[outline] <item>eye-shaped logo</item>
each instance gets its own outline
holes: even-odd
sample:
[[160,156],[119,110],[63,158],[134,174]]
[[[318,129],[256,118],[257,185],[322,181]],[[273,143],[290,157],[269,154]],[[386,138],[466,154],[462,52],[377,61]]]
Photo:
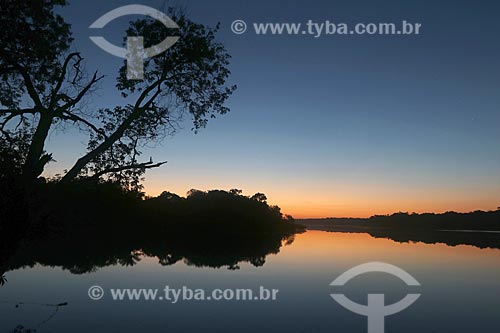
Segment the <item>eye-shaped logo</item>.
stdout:
[[[127,48],[119,47],[107,41],[104,37],[98,36],[89,36],[94,43],[105,51],[113,55],[127,60],[127,78],[133,80],[142,80],[144,77],[144,59],[150,58],[164,52],[176,43],[179,38],[170,36],[165,38],[162,42],[145,49],[143,36],[127,36]],[[161,22],[165,27],[173,29],[178,29],[179,27],[173,20],[163,13],[153,8],[147,6],[134,4],[136,5],[128,5],[114,9],[108,12],[95,21],[89,28],[102,28],[115,19],[127,15],[139,14],[151,17]]]
[[[385,294],[368,294],[368,300],[367,305],[359,304],[352,301],[343,294],[329,294],[333,299],[345,308],[357,314],[367,316],[368,318],[368,333],[383,333],[385,328],[385,317],[395,314],[402,311],[414,303],[420,296],[420,294],[409,294],[399,301],[390,305],[385,305]],[[420,286],[419,282],[407,272],[396,266],[379,262],[371,262],[354,267],[345,272],[333,281],[329,286],[343,286],[350,280],[355,277],[366,273],[377,272],[381,272],[390,274],[399,278],[409,286]]]

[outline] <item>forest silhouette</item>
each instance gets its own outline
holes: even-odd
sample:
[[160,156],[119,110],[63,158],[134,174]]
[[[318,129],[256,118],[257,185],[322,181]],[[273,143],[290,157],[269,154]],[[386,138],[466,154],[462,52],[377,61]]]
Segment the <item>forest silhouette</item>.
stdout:
[[[239,262],[249,262],[257,266],[262,265],[267,254],[279,251],[281,245],[292,240],[294,234],[305,229],[291,218],[282,214],[278,206],[269,205],[263,192],[246,197],[240,190],[190,191],[185,198],[166,191],[156,198],[145,197],[142,181],[147,170],[160,167],[167,162],[143,158],[144,146],[160,144],[165,137],[175,135],[187,118],[195,133],[206,126],[210,120],[230,112],[226,103],[237,87],[230,83],[230,55],[217,37],[219,26],[209,27],[191,20],[181,9],[167,8],[166,13],[179,27],[173,30],[152,19],[141,19],[130,22],[126,36],[148,36],[147,46],[160,42],[167,36],[180,37],[175,46],[144,62],[144,80],[128,80],[125,61],[110,84],[124,98],[113,106],[88,103],[92,94],[99,91],[104,78],[97,68],[87,73],[83,53],[75,52],[71,27],[56,11],[68,3],[64,0],[48,0],[39,2],[11,1],[2,2],[0,42],[0,272],[39,263],[64,267],[73,272],[88,272],[113,263],[133,264],[142,255],[157,257],[160,263],[169,264],[181,260],[194,265],[236,268]],[[348,228],[369,228],[378,235],[404,233],[432,237],[436,231],[448,229],[499,230],[499,212],[476,212],[469,214],[399,214],[373,217],[367,221],[353,220],[342,222]],[[56,162],[47,140],[56,128],[77,130],[86,137],[86,146],[73,148],[83,153],[73,161],[63,161],[70,167],[54,177],[46,177],[47,164]],[[491,235],[477,233],[472,236],[463,233],[462,238],[490,239]],[[6,282],[0,273],[0,284]]]
[[[160,22],[148,17],[129,22],[126,36],[147,36],[145,47],[159,43],[168,36],[180,37],[174,46],[144,62],[144,79],[131,81],[126,74],[126,60],[117,71],[115,80],[107,81],[124,98],[112,107],[89,102],[89,97],[100,90],[105,80],[98,68],[88,73],[83,52],[76,51],[71,27],[57,11],[68,4],[65,0],[48,0],[39,2],[7,1],[2,3],[1,18],[4,28],[0,30],[0,264],[4,271],[13,256],[29,257],[20,265],[30,265],[36,262],[58,263],[66,262],[57,252],[74,253],[75,263],[67,265],[77,271],[86,271],[112,261],[133,262],[136,250],[162,257],[165,263],[183,258],[190,262],[202,265],[235,267],[239,261],[262,262],[266,254],[276,252],[282,240],[304,229],[280,213],[279,207],[268,205],[264,194],[259,193],[247,198],[238,190],[190,191],[185,198],[166,192],[156,198],[145,198],[142,183],[147,170],[160,167],[167,162],[141,158],[145,146],[161,144],[163,138],[174,135],[189,120],[195,133],[206,126],[208,121],[230,111],[226,103],[237,86],[228,83],[230,56],[225,47],[216,37],[220,26],[210,27],[194,22],[180,8],[165,8],[165,12],[176,24],[177,28],[168,28]],[[49,135],[57,129],[72,129],[87,137],[86,146],[80,147],[81,155],[74,161],[68,161],[70,168],[52,177],[45,177],[46,166],[56,160],[47,143]],[[96,255],[92,261],[79,263],[77,257],[87,251]]]
[[305,225],[308,229],[330,231],[334,232],[367,233],[374,237],[391,239],[398,242],[422,242],[430,244],[443,243],[451,246],[462,245],[469,245],[481,248],[495,248],[500,249],[500,210],[494,211],[478,211],[467,213],[448,212],[440,214],[430,213],[419,214],[415,213],[410,214],[402,212],[389,215],[376,215],[369,218],[333,218],[298,220],[299,223]]

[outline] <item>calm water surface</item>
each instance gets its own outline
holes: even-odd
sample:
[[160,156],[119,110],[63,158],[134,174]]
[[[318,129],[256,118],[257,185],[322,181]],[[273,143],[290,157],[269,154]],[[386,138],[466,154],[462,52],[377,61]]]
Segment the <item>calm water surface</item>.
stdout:
[[[279,253],[268,255],[264,266],[256,267],[248,263],[241,263],[239,269],[196,267],[181,261],[169,266],[158,265],[158,259],[145,257],[133,266],[108,266],[91,273],[73,274],[58,267],[43,267],[39,265],[6,272],[8,282],[0,288],[0,332],[11,332],[19,325],[41,332],[359,332],[367,332],[367,318],[350,312],[331,299],[329,293],[341,291],[354,301],[366,304],[367,293],[385,293],[387,303],[396,302],[410,292],[416,291],[422,295],[418,301],[402,312],[386,318],[386,332],[500,332],[500,249],[483,249],[462,245],[453,247],[442,244],[400,243],[386,239],[374,238],[367,234],[309,231],[295,236],[294,243],[282,247]],[[167,285],[173,288],[187,287],[193,289],[260,288],[279,289],[277,301],[180,301],[174,305],[168,301],[113,301],[107,293],[102,300],[94,301],[87,296],[88,287],[100,285],[107,291],[111,288],[147,288],[162,289]],[[354,278],[344,287],[335,289],[329,286],[330,282],[351,267],[371,261],[383,261],[403,268],[421,283],[421,287],[408,287],[399,279],[383,273],[372,273]],[[42,304],[56,304],[68,301],[68,305],[57,308]]]

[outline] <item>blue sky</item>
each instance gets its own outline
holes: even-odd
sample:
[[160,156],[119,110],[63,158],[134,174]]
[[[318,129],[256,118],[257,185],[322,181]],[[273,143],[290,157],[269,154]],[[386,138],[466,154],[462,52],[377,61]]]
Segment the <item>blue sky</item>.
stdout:
[[[438,3],[419,1],[219,1],[186,0],[174,2],[183,6],[193,20],[209,25],[222,22],[219,38],[232,56],[231,81],[239,86],[229,102],[231,112],[210,122],[206,128],[195,136],[186,120],[183,131],[144,154],[170,163],[148,173],[145,190],[153,196],[167,189],[182,194],[191,188],[242,188],[245,193],[264,192],[285,211],[297,216],[365,216],[400,211],[430,211],[494,209],[500,204],[500,36],[499,3],[492,1],[442,1]],[[147,1],[73,1],[61,12],[73,28],[76,49],[83,53],[88,71],[96,69],[107,75],[99,91],[88,100],[89,107],[125,104],[114,87],[114,80],[122,60],[106,53],[93,44],[88,37],[96,33],[87,27],[104,13],[119,6],[136,3],[162,8],[163,0]],[[249,30],[243,35],[232,34],[230,26],[235,19],[244,19],[250,27],[252,22],[305,22],[309,20],[354,23],[411,21],[422,23],[422,34],[407,36],[285,36],[257,35]],[[51,165],[47,174],[53,174],[71,165],[85,147],[85,137],[70,130],[52,133],[48,147],[58,162]],[[129,18],[123,18],[103,29],[102,35],[118,45],[125,34],[124,27]]]

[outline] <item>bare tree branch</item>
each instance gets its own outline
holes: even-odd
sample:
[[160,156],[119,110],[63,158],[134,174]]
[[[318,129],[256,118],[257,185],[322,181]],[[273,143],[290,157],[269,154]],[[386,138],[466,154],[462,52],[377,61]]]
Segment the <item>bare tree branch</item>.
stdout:
[[31,78],[26,70],[21,66],[17,64],[13,64],[16,69],[22,76],[26,86],[28,94],[33,101],[36,107],[41,111],[45,110],[31,79]]
[[[21,117],[21,123],[24,118],[24,114],[36,114],[36,110],[33,108],[27,108],[29,109],[9,110],[0,110],[0,117],[4,117],[0,123],[0,130],[5,136],[9,137],[5,128],[10,121],[19,116]],[[20,125],[17,125],[16,127],[16,128]]]
[[23,78],[27,91],[30,97],[33,101],[35,105],[40,111],[44,110],[43,105],[34,86],[33,82],[31,78],[25,68],[18,63],[14,61],[8,56],[0,50],[0,57],[4,59],[8,63],[12,66],[11,69],[19,72]]
[[150,161],[142,163],[132,164],[119,167],[111,168],[104,170],[101,171],[93,175],[91,178],[96,179],[106,174],[120,172],[120,171],[136,169],[142,169],[144,170],[159,167],[167,163],[167,161],[156,163],[154,163],[150,158]]
[[35,114],[37,110],[34,108],[27,108],[23,109],[0,109],[0,116],[7,114],[12,114],[15,116],[21,115],[22,114],[27,114],[27,113],[31,114]]
[[78,116],[72,113],[65,111],[63,113],[59,118],[64,120],[68,120],[76,122],[80,122],[84,124],[90,128],[95,132],[98,134],[102,135],[106,140],[107,136],[104,131],[98,128],[93,124],[85,119]]
[[63,64],[61,74],[52,92],[51,96],[50,107],[48,108],[52,109],[54,108],[58,100],[57,99],[57,95],[61,88],[65,77],[67,72],[67,68],[69,63],[73,57],[77,57],[81,60],[80,53],[76,52],[68,55]]
[[64,110],[66,111],[70,109],[74,106],[83,98],[93,85],[105,77],[103,75],[98,77],[97,76],[97,71],[96,71],[93,76],[91,80],[80,92],[75,98],[70,98],[70,101],[58,109],[60,110]]

